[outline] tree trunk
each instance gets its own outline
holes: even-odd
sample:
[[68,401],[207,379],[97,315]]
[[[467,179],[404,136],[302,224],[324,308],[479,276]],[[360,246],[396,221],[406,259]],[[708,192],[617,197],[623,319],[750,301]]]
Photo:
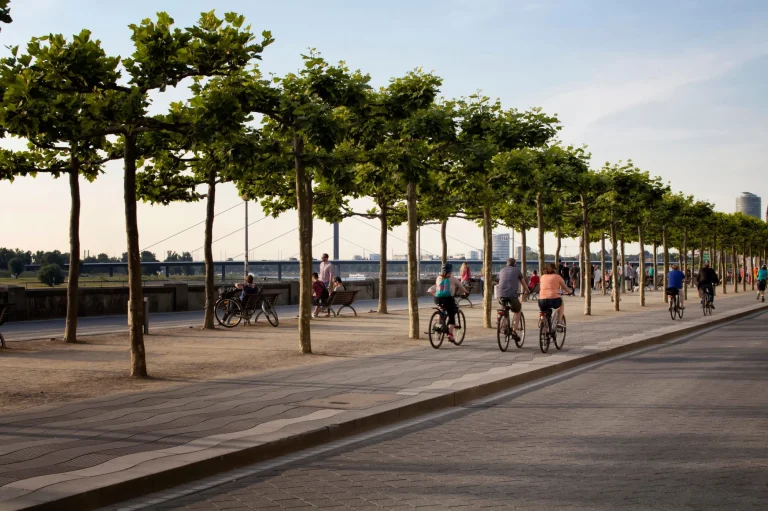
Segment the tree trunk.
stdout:
[[388,212],[385,204],[379,202],[380,213],[379,217],[380,221],[380,268],[378,305],[377,314],[388,314],[387,305],[388,292],[387,279],[387,275],[388,271],[387,264],[388,221]]
[[621,280],[623,288],[621,292],[625,292],[627,287],[626,273],[625,268],[626,268],[625,251],[625,243],[623,237],[620,241],[620,250],[621,272]]
[[591,281],[592,267],[590,246],[589,242],[590,238],[590,231],[588,210],[585,198],[581,197],[582,210],[583,232],[583,258],[586,262],[581,272],[582,278],[582,287],[584,299],[584,315],[591,315],[591,290],[592,292]]
[[520,233],[521,239],[522,248],[521,253],[521,271],[523,272],[523,276],[527,279],[527,250],[526,241],[527,243],[526,236],[526,225],[521,225]]
[[417,198],[416,183],[410,182],[407,185],[407,224],[408,234],[407,238],[408,262],[408,294],[409,316],[409,338],[415,339],[419,339],[419,315],[418,304],[420,281],[420,275],[418,275],[418,264],[416,250],[416,239],[418,222],[417,213]]
[[72,155],[69,174],[71,201],[70,224],[70,251],[67,290],[67,303],[64,343],[77,343],[77,337],[79,276],[80,272],[80,240],[79,233],[81,205],[79,183],[79,163]]
[[667,278],[669,271],[669,250],[667,236],[667,231],[666,226],[662,228],[662,239],[663,261],[663,280],[664,302],[668,304],[668,297],[666,291],[668,285]]
[[742,282],[742,291],[746,292],[747,286],[747,273],[748,269],[747,260],[747,245],[745,242],[742,257],[742,269],[743,273]]
[[719,274],[722,282],[722,290],[723,294],[727,294],[727,271],[725,253],[725,245],[726,244],[722,243],[720,249],[720,270]]
[[642,226],[638,226],[639,249],[640,251],[638,273],[640,283],[639,286],[639,303],[641,307],[646,306],[645,285],[645,263],[644,252],[645,250]]
[[446,264],[448,260],[447,239],[447,220],[442,220],[441,223],[441,259],[442,265]]
[[558,263],[560,259],[561,241],[561,235],[562,235],[560,226],[556,226],[556,235],[557,241],[555,253],[555,264],[559,264]]
[[616,229],[613,212],[611,212],[611,221],[610,230],[612,250],[612,269],[613,295],[613,311],[620,311],[620,300],[621,294],[619,286],[619,277],[620,267],[617,271],[617,246]]
[[[543,213],[542,194],[538,193],[536,197],[537,222],[538,236],[538,250],[539,252],[538,257],[539,275],[542,275],[545,263],[544,242],[544,228]],[[556,267],[559,261],[555,261]]]
[[752,246],[749,246],[749,271],[751,286],[751,290],[754,291],[755,289],[754,266],[754,264],[753,251]]
[[[704,261],[703,257],[705,249],[704,239],[703,235],[701,239],[700,250],[698,269],[699,273],[700,273],[703,268]],[[710,256],[711,266],[713,266],[712,263],[712,251],[710,247]]]
[[658,244],[656,240],[658,238],[654,238],[653,247],[653,287],[654,291],[657,287],[658,275],[658,267],[657,263],[658,259]]
[[216,296],[215,283],[215,273],[213,261],[212,246],[213,227],[215,215],[216,170],[212,168],[208,170],[207,181],[206,215],[205,222],[204,245],[205,281],[205,302],[204,319],[202,329],[215,329],[214,317]]
[[124,198],[127,240],[127,248],[129,291],[129,330],[131,354],[131,377],[145,378],[148,376],[143,335],[144,318],[142,280],[136,198],[136,160],[137,154],[135,134],[125,134],[124,161]]
[[686,280],[687,276],[688,263],[687,262],[687,235],[688,237],[687,229],[684,229],[683,240],[683,246],[681,251],[684,279],[684,290],[683,292],[685,301],[688,299],[688,284]]
[[493,246],[492,241],[492,228],[490,212],[490,207],[483,207],[483,230],[484,252],[484,276],[485,282],[483,300],[483,324],[484,328],[492,328],[491,315],[493,288],[492,255]]
[[736,247],[735,242],[732,246],[732,261],[733,283],[733,287],[734,293],[739,293],[739,284],[738,279],[739,267]]
[[605,280],[606,272],[605,244],[605,235],[604,231],[601,235],[601,281],[600,285],[601,293],[604,296],[606,293],[606,284],[605,286],[606,278]]
[[301,136],[294,134],[293,144],[295,169],[295,179],[297,206],[299,242],[299,309],[298,334],[301,352],[307,354],[312,353],[311,338],[312,290],[311,291],[313,222],[312,199],[312,180],[308,177],[303,159],[304,141]]

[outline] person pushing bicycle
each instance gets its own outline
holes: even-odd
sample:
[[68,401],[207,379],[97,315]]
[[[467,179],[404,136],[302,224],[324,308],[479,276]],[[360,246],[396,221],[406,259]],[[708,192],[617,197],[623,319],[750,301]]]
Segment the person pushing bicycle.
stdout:
[[462,294],[468,294],[468,292],[458,279],[452,275],[453,264],[448,263],[441,267],[441,271],[436,280],[436,289],[434,297],[435,303],[444,309],[448,316],[448,340],[455,344],[454,332],[456,312],[456,303],[454,297],[459,292]]

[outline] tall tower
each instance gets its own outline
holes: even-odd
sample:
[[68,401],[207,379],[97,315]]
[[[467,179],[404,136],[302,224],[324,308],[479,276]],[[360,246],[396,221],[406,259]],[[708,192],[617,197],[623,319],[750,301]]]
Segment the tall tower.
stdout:
[[747,192],[743,192],[740,196],[736,198],[736,211],[749,216],[760,218],[762,209],[761,204],[761,198],[754,194]]

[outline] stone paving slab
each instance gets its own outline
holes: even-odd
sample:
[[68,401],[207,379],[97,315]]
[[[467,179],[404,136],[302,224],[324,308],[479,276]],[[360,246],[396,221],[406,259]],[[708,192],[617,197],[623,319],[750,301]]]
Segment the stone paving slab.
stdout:
[[[615,353],[667,339],[764,308],[748,295],[720,301],[715,315],[705,318],[692,309],[684,321],[661,320],[666,312],[657,310],[569,325],[564,351],[541,354],[531,324],[524,348],[501,353],[495,343],[495,331],[488,330],[481,340],[434,351],[424,340],[424,346],[397,353],[231,379],[210,381],[169,390],[95,399],[44,410],[10,414],[0,417],[0,509],[89,509],[321,443],[433,410],[457,404]],[[322,402],[345,394],[360,394],[360,406],[350,409]],[[370,395],[382,394],[381,403]]]

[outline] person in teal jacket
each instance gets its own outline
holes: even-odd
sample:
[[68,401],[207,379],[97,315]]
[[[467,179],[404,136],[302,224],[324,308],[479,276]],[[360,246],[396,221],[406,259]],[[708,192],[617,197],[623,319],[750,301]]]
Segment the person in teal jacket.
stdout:
[[768,267],[765,265],[763,265],[757,274],[758,286],[757,298],[762,300],[764,303],[765,299],[766,282],[768,281]]

